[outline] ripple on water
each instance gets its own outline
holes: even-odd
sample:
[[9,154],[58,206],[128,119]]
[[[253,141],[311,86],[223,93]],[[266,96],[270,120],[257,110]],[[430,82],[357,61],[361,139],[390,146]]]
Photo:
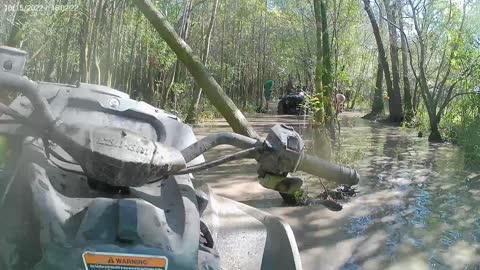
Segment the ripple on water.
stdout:
[[364,234],[368,228],[368,227],[374,223],[374,220],[372,216],[366,215],[368,216],[354,217],[350,218],[350,223],[348,226],[347,231],[350,235],[355,236],[360,236]]
[[477,217],[475,220],[473,227],[472,234],[474,242],[480,242],[480,217]]
[[453,230],[447,230],[441,233],[440,240],[441,245],[442,243],[442,250],[446,250],[457,243],[457,241],[461,239],[462,238],[462,234],[459,231],[455,230],[451,229]]
[[[331,214],[318,207],[313,207],[304,214],[297,216],[292,213],[288,215],[299,243],[310,242],[313,235],[318,235],[319,227],[311,224],[306,217],[312,217],[315,221],[324,219],[334,225],[329,228],[329,235],[315,240],[319,252],[312,255],[311,261],[318,262],[317,258],[325,258],[337,261],[344,260],[335,270],[380,269],[449,269],[480,270],[480,169],[465,171],[463,154],[461,149],[453,145],[427,143],[426,138],[417,138],[413,132],[406,132],[401,129],[358,119],[354,124],[343,127],[341,134],[342,149],[346,151],[361,151],[364,155],[357,168],[362,177],[359,187],[360,194],[349,201],[343,212]],[[331,258],[327,256],[344,243],[349,243],[352,253],[350,258]],[[321,270],[317,265],[304,265],[305,270]],[[314,193],[322,187],[307,182]],[[309,129],[304,127],[303,131],[306,138],[311,138]],[[380,247],[370,253],[366,252],[372,245]],[[374,238],[382,231],[386,237]],[[303,259],[306,255],[305,250],[300,250]],[[369,253],[366,259],[360,255]],[[374,241],[364,241],[373,237]],[[335,226],[336,222],[343,225]]]
[[426,221],[427,217],[431,214],[431,212],[429,208],[431,201],[431,197],[430,192],[424,189],[425,188],[420,188],[415,191],[413,196],[414,206],[413,212],[414,214],[413,218],[411,220],[411,224],[413,224],[415,228],[426,228],[427,226]]
[[362,268],[354,261],[356,260],[352,257],[350,257],[347,261],[340,269],[341,270],[359,270]]

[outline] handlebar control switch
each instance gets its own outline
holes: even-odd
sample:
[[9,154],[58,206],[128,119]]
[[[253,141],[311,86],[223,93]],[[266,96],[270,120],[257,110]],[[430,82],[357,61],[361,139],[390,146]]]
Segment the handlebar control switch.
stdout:
[[269,132],[265,141],[266,146],[264,152],[260,156],[258,160],[259,164],[259,176],[262,177],[266,174],[281,175],[285,176],[290,172],[296,171],[302,156],[304,149],[304,142],[300,136],[292,127],[281,124],[282,125],[274,125]]
[[15,48],[4,46],[0,46],[0,72],[6,72],[18,75],[23,76],[26,62],[27,58],[27,52]]

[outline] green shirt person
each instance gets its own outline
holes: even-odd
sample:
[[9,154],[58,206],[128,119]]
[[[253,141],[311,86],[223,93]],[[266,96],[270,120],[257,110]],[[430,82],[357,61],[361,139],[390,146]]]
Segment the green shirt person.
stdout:
[[273,82],[272,80],[268,80],[264,85],[264,94],[267,101],[269,101],[271,98]]
[[264,85],[264,94],[266,102],[266,108],[267,112],[269,108],[269,101],[270,101],[272,96],[272,92],[273,80],[267,80]]
[[8,139],[6,136],[2,135],[0,135],[0,171],[4,169],[11,153],[10,152],[9,144]]

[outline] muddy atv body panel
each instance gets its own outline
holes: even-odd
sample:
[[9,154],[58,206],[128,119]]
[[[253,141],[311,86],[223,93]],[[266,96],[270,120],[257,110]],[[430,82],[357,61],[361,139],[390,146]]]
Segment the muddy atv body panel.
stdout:
[[304,106],[305,102],[305,96],[304,96],[297,93],[295,94],[288,94],[280,98],[277,108],[278,115],[279,114],[300,115],[301,115],[305,114],[305,110]]
[[[9,137],[15,150],[0,183],[0,230],[5,233],[0,234],[0,269],[14,270],[100,269],[85,260],[85,255],[106,253],[120,256],[127,255],[134,257],[149,256],[166,262],[163,269],[177,270],[196,269],[301,269],[299,253],[290,227],[281,220],[264,212],[228,199],[214,195],[206,185],[196,182],[191,174],[172,176],[165,180],[137,187],[113,187],[82,175],[82,170],[60,147],[52,146],[62,156],[62,160],[46,155],[43,141],[32,135],[32,131],[26,127],[15,124],[0,124],[0,133]],[[77,86],[47,83],[39,83],[40,92],[48,100],[54,114],[61,121],[101,127],[117,127],[126,129],[180,150],[197,141],[192,130],[175,116],[142,102],[133,101],[124,93],[102,86],[83,84]],[[29,100],[20,95],[10,106],[25,116],[30,116],[32,109]],[[188,164],[192,165],[204,162],[203,157],[199,156]],[[122,267],[131,267],[126,263]]]

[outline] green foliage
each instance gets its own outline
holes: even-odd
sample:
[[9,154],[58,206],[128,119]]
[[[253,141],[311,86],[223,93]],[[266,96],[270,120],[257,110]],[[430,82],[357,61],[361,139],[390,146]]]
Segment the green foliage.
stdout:
[[216,118],[221,118],[221,116],[219,112],[212,107],[214,106],[205,106],[203,110],[199,113],[199,122],[206,122],[214,120]]
[[189,86],[188,84],[184,83],[173,83],[171,90],[172,91],[174,95],[178,95],[182,94],[186,91]]
[[412,119],[411,124],[412,126],[416,127],[416,129],[424,134],[428,134],[430,130],[428,114],[425,108],[426,107],[422,105],[416,112],[416,116]]
[[[72,83],[79,79],[81,60],[86,61],[88,77],[81,82],[97,83],[110,86],[129,93],[132,97],[178,111],[185,116],[194,89],[193,80],[183,66],[175,70],[176,56],[136,8],[131,0],[66,1],[40,0],[34,4],[48,6],[75,5],[79,8],[70,11],[50,10],[43,12],[28,12],[26,22],[17,23],[22,29],[20,46],[32,57],[28,63],[27,75],[34,80],[49,80],[65,83]],[[274,80],[274,95],[285,93],[284,87],[290,75],[299,85],[308,86],[306,108],[315,115],[322,113],[329,100],[314,95],[312,86],[316,60],[316,28],[312,2],[304,0],[247,0],[221,1],[219,6],[211,40],[208,68],[230,97],[245,111],[254,112],[262,95],[262,85],[268,79]],[[418,4],[422,30],[421,35],[427,46],[425,71],[429,86],[437,84],[446,76],[442,92],[457,82],[452,94],[467,92],[480,82],[480,1],[468,1],[463,19],[463,1],[419,0],[413,4]],[[328,31],[332,63],[333,85],[349,97],[348,103],[355,99],[355,109],[371,107],[374,95],[377,64],[377,50],[368,19],[360,2],[356,0],[327,1]],[[479,100],[471,96],[462,96],[447,106],[440,124],[440,131],[447,140],[467,145],[476,123]],[[186,41],[197,55],[201,55],[212,8],[212,1],[194,1]],[[179,33],[189,0],[153,1]],[[402,10],[414,72],[419,75],[419,38],[414,27],[411,9],[408,5]],[[425,134],[429,134],[430,122],[424,103],[418,90],[415,98],[420,102],[412,124]],[[0,43],[4,44],[15,20],[15,13],[1,9],[0,14]],[[219,116],[206,100],[202,98],[199,114],[201,119],[208,120]],[[445,93],[438,95],[437,113],[442,102],[447,98]],[[410,82],[414,88],[416,79],[410,69]],[[382,36],[385,43],[388,39],[388,31],[383,31]],[[378,21],[378,6],[371,4]],[[321,74],[326,68],[320,65],[318,70]],[[434,92],[440,89],[432,86],[429,91]],[[82,60],[82,50],[86,55]],[[178,72],[173,80],[174,71]]]
[[296,191],[291,194],[287,193],[280,193],[285,203],[286,203],[289,205],[294,205],[292,206],[301,205],[305,205],[308,201],[308,196],[306,192],[302,189]]
[[459,137],[459,143],[463,146],[467,164],[471,166],[476,166],[477,168],[480,161],[480,118],[477,118],[471,122],[469,122],[467,126],[462,131]]
[[304,105],[305,109],[315,114],[321,110],[323,110],[323,103],[320,97],[316,94],[311,95],[307,93],[305,93],[305,103]]
[[480,160],[480,96],[476,95],[468,95],[451,103],[440,126],[440,130],[445,138],[450,141],[459,144],[463,146],[467,163],[471,165],[479,164]]
[[210,122],[214,120],[214,119],[219,117],[215,110],[213,109],[209,109],[211,110],[203,110],[202,113],[201,111],[197,117],[197,121],[200,123]]
[[[131,0],[112,1],[108,0],[89,1],[69,0],[64,1],[38,0],[35,5],[49,6],[74,5],[76,9],[63,12],[29,12],[23,28],[21,47],[34,57],[29,61],[27,75],[34,80],[48,80],[65,83],[72,83],[79,79],[83,82],[103,84],[127,92],[134,98],[141,99],[154,104],[163,104],[168,108],[181,109],[182,104],[173,104],[170,98],[161,103],[168,88],[180,100],[190,100],[193,88],[192,81],[187,71],[182,67],[174,85],[170,88],[170,84],[176,60],[175,55],[135,7]],[[311,84],[315,60],[315,27],[311,3],[303,0],[278,0],[266,2],[262,0],[240,0],[236,1],[220,1],[212,37],[208,67],[217,80],[236,103],[242,104],[245,96],[248,104],[256,104],[262,91],[257,91],[266,79],[274,79],[277,93],[282,92],[288,76],[298,77],[301,84]],[[363,48],[357,45],[364,41],[367,34],[363,29],[364,18],[356,0],[347,0],[340,3],[329,2],[327,11],[336,21],[336,33],[331,27],[328,32],[338,44],[337,48],[332,48],[332,61],[335,57],[335,73],[342,88],[356,90],[354,83],[364,76],[365,67],[361,64],[370,58],[361,53]],[[201,55],[206,28],[209,23],[212,5],[211,1],[194,1],[189,27],[187,42],[197,55]],[[188,0],[172,1],[153,1],[179,33]],[[0,9],[0,44],[5,41],[14,21],[15,13]],[[87,66],[81,69],[83,59]],[[154,76],[153,81],[147,76]],[[247,88],[252,84],[253,90]]]

